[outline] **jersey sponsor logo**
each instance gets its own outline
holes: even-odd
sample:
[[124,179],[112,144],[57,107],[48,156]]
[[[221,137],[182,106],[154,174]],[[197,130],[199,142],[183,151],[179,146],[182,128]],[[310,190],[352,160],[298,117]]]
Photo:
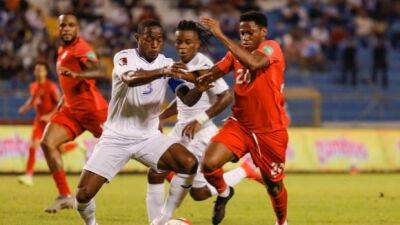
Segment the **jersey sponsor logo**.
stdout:
[[127,65],[127,57],[123,57],[119,59],[118,62],[119,66],[123,66]]
[[236,80],[236,84],[248,84],[252,81],[251,80],[252,77],[249,69],[239,69],[236,71],[237,75]]
[[274,51],[272,47],[267,45],[263,48],[264,53],[269,54],[267,55],[271,55],[273,52]]

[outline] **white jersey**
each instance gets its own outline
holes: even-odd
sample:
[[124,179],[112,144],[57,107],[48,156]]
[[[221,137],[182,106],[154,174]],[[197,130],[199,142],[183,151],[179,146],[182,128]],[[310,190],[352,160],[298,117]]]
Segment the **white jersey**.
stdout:
[[159,116],[162,104],[164,102],[167,89],[169,85],[173,91],[184,82],[171,78],[159,78],[147,84],[134,87],[128,87],[121,79],[121,75],[127,71],[148,70],[153,70],[173,65],[173,60],[164,56],[163,54],[159,54],[157,58],[152,62],[147,61],[139,55],[137,49],[128,49],[118,52],[114,57],[114,65],[112,77],[112,96],[109,105],[107,121],[104,126],[103,135],[120,136],[126,138],[148,138],[161,132],[158,130],[159,120]]
[[[229,89],[227,84],[222,77],[213,83],[214,87],[211,88],[204,93],[202,95],[200,99],[194,106],[190,107],[186,105],[177,97],[177,104],[178,116],[177,115],[178,123],[187,123],[195,119],[195,117],[209,108],[214,100],[214,97],[219,94],[220,94]],[[207,57],[201,53],[197,53],[191,61],[187,63],[188,71],[193,71],[209,69],[214,65],[212,61]],[[195,86],[191,83],[185,83],[189,88],[193,88]]]

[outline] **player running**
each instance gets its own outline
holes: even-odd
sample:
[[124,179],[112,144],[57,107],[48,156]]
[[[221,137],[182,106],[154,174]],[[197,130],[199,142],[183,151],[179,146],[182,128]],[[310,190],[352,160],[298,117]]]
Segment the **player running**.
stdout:
[[[172,102],[169,106],[160,116],[160,120],[168,118],[177,114],[178,120],[169,136],[178,140],[194,154],[199,162],[202,160],[203,154],[210,140],[218,131],[218,129],[211,119],[219,114],[232,102],[233,98],[228,86],[224,80],[221,78],[212,83],[213,87],[203,94],[199,101],[193,106],[189,107],[182,102],[179,98]],[[183,20],[178,24],[176,34],[176,49],[181,60],[188,68],[189,72],[195,71],[200,72],[211,68],[213,64],[211,60],[200,52],[201,45],[206,43],[210,34],[199,24],[195,22]],[[157,173],[150,168],[148,175],[148,187],[146,200],[148,211],[149,221],[152,221],[159,216],[162,210],[164,199],[164,180],[166,173]],[[190,190],[190,194],[194,200],[201,201],[217,194],[216,189],[207,183],[202,173],[198,170],[193,182],[193,186]],[[250,159],[243,163],[241,166],[223,175],[229,185],[233,186],[240,182],[245,177],[257,178],[261,179],[259,173],[254,170]],[[184,199],[188,190],[177,185],[174,190],[171,189],[170,196],[176,196],[177,199]],[[174,204],[181,201],[171,201],[172,205],[167,205],[165,211],[172,212],[180,205]],[[176,178],[172,172],[169,177],[173,183]],[[187,84],[193,87],[193,84]]]
[[25,114],[32,108],[37,112],[33,122],[33,126],[29,148],[28,157],[28,162],[27,160],[25,175],[19,177],[17,181],[28,186],[33,186],[33,179],[35,160],[36,151],[39,147],[40,141],[45,127],[51,116],[56,110],[60,95],[56,84],[47,78],[48,70],[47,64],[43,62],[37,62],[34,67],[34,71],[35,81],[30,84],[29,89],[30,97],[26,101],[19,109],[19,114]]
[[[169,86],[186,105],[194,105],[200,98],[203,93],[195,89],[190,89],[179,80],[172,78],[176,77],[179,69],[187,69],[181,64],[177,63],[173,65],[173,60],[160,54],[163,43],[163,29],[158,21],[146,20],[138,24],[138,32],[135,36],[139,48],[120,51],[114,57],[114,66],[112,78],[112,96],[107,121],[104,127],[104,131],[91,157],[86,164],[81,176],[76,197],[78,204],[77,208],[86,225],[96,225],[94,197],[104,183],[111,180],[132,157],[157,172],[172,171],[176,172],[176,178],[169,189],[174,190],[177,186],[189,189],[191,185],[198,166],[195,156],[191,153],[175,139],[165,136],[158,130],[160,109],[165,99],[166,90]],[[169,219],[174,212],[170,212],[169,218],[157,218],[152,224],[159,225],[165,225],[164,219]],[[164,204],[168,205],[177,200],[170,195]]]
[[202,18],[201,23],[209,29],[229,50],[225,57],[212,68],[209,73],[197,79],[202,84],[212,82],[233,70],[235,81],[234,89],[235,95],[235,102],[232,109],[233,113],[216,136],[212,140],[206,151],[202,163],[202,167],[206,180],[217,189],[219,195],[215,203],[212,221],[214,225],[221,223],[224,217],[226,205],[234,193],[234,189],[226,184],[223,175],[222,166],[226,163],[241,157],[249,151],[256,166],[260,168],[264,182],[268,190],[277,219],[276,224],[280,225],[287,224],[286,218],[287,212],[287,192],[283,183],[284,174],[285,154],[288,141],[287,127],[288,121],[284,108],[284,98],[283,93],[285,61],[278,43],[272,40],[266,40],[267,28],[267,18],[260,12],[249,12],[241,15],[239,29],[241,45],[226,37],[221,30],[218,21],[210,18]]
[[101,77],[98,60],[94,52],[88,43],[83,38],[79,36],[79,27],[77,18],[71,14],[64,14],[59,17],[58,26],[61,39],[63,44],[58,50],[57,65],[56,65],[61,87],[64,94],[63,99],[64,103],[52,117],[49,124],[46,127],[44,135],[40,143],[45,155],[47,163],[57,186],[59,194],[53,205],[45,209],[46,212],[53,213],[65,208],[73,208],[75,204],[75,198],[71,196],[71,192],[67,182],[60,151],[60,146],[65,143],[74,139],[86,130],[90,131],[95,137],[99,137],[102,132],[102,125],[106,119],[107,115],[107,103],[95,85],[95,80],[90,78]]

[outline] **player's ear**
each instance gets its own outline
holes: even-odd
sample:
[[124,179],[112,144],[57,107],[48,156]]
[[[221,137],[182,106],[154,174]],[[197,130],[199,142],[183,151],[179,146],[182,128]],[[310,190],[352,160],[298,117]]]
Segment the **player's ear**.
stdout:
[[141,36],[137,33],[133,34],[133,37],[138,44],[139,41],[139,37]]
[[264,37],[267,36],[268,32],[268,29],[266,27],[262,27],[261,30],[262,33]]

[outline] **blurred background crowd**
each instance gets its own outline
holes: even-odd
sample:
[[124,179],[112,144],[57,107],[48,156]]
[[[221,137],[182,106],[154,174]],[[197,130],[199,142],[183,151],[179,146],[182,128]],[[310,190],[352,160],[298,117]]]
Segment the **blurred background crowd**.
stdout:
[[[0,2],[0,84],[3,90],[10,89],[25,90],[32,78],[32,66],[37,59],[46,59],[54,72],[56,50],[60,43],[57,36],[57,16],[63,13],[72,12],[78,16],[81,24],[81,35],[91,43],[100,57],[105,70],[109,75],[112,68],[112,55],[122,49],[135,47],[135,42],[132,36],[139,22],[146,19],[159,19],[165,28],[166,33],[165,55],[176,57],[173,45],[175,27],[180,19],[196,20],[202,16],[211,16],[220,20],[225,33],[232,38],[238,39],[238,20],[241,12],[252,10],[259,10],[265,13],[269,20],[268,35],[270,39],[276,39],[282,44],[287,63],[287,87],[299,88],[312,90],[310,96],[317,95],[317,100],[324,97],[320,107],[325,112],[322,116],[323,121],[340,120],[400,120],[400,103],[392,99],[400,93],[400,80],[398,76],[400,57],[400,1],[395,0],[220,0],[61,0],[5,0]],[[300,109],[293,115],[301,121],[303,116],[310,114],[307,110],[313,102],[307,103],[307,92],[302,91],[306,101],[289,104],[289,108]],[[216,40],[212,40],[207,52],[215,59],[222,57],[226,51]],[[347,109],[342,115],[330,111],[334,108],[358,108],[353,103],[360,103],[359,111],[349,117]],[[108,88],[107,82],[102,87]],[[53,79],[57,79],[53,72]]]

